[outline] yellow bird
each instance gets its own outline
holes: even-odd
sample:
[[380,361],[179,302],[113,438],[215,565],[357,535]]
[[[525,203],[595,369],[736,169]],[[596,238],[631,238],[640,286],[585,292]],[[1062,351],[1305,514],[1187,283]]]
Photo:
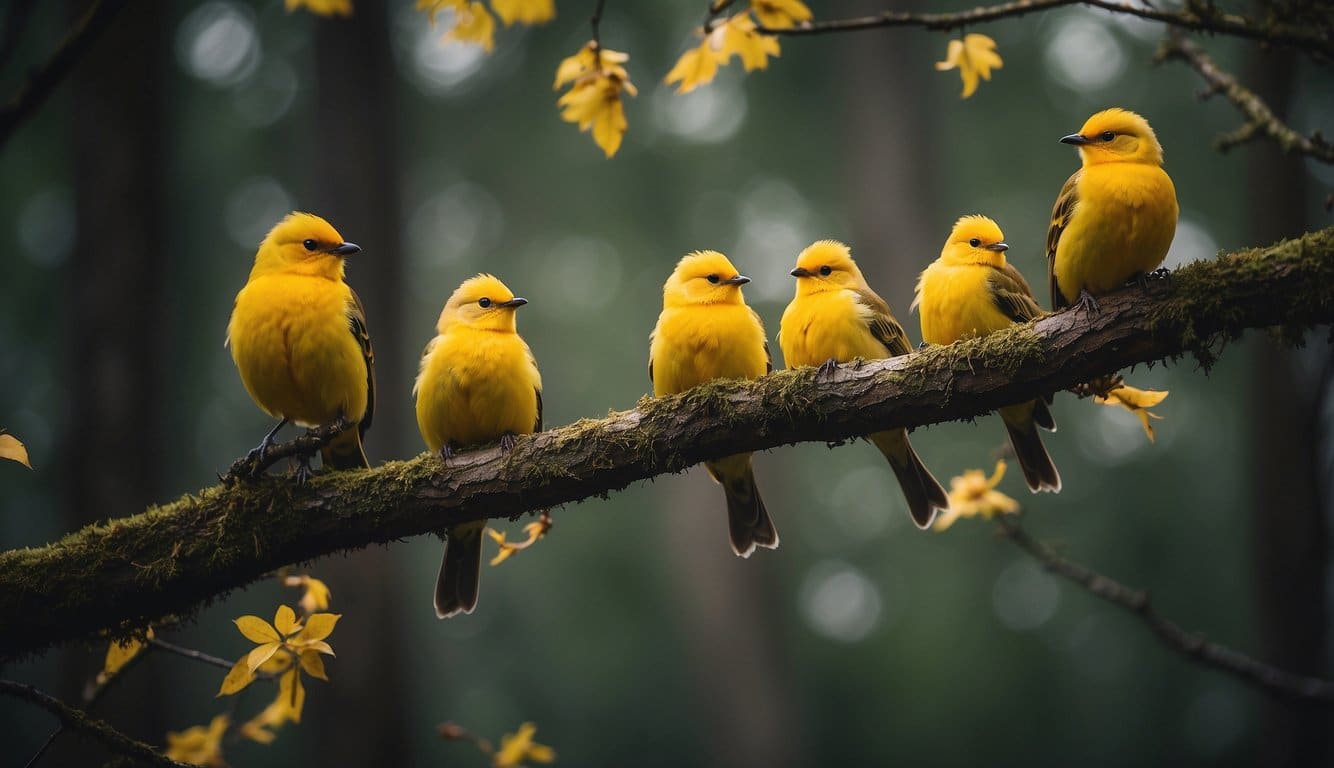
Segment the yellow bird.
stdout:
[[[683,257],[663,287],[663,309],[650,338],[649,374],[656,396],[675,394],[715,379],[758,378],[773,368],[759,315],[746,305],[740,288],[750,280],[740,274],[723,254],[713,251],[698,251]],[[757,547],[776,548],[780,541],[755,484],[749,452],[705,463],[710,476],[722,485],[726,496],[732,549],[740,557],[748,557]]]
[[[830,239],[812,244],[798,255],[796,266],[790,274],[797,278],[795,295],[781,318],[779,341],[787,367],[819,366],[822,373],[830,371],[836,364],[858,358],[872,360],[908,354],[912,349],[903,327],[895,319],[887,303],[868,286],[845,244]],[[948,496],[911,447],[906,430],[899,428],[868,436],[889,462],[905,495],[912,520],[921,528],[929,528],[937,511],[949,509]]]
[[[499,279],[485,273],[464,281],[446,302],[437,322],[437,334],[425,347],[414,389],[418,427],[428,448],[448,461],[456,449],[498,441],[503,452],[514,448],[516,436],[542,430],[542,386],[537,364],[527,344],[517,333],[515,312],[528,301],[515,296]],[[437,616],[444,619],[462,612],[471,613],[477,604],[485,519],[450,527],[435,590],[434,605]]]
[[[280,428],[289,422],[311,428],[341,420],[349,426],[321,450],[323,466],[344,469],[369,466],[360,441],[372,423],[374,404],[374,359],[363,307],[344,279],[344,258],[360,251],[360,247],[345,240],[326,220],[312,214],[293,212],[276,225],[261,242],[247,283],[237,295],[226,338],[246,390],[263,411],[280,421],[250,454],[262,458]],[[303,459],[297,477],[303,481],[309,468]]]
[[1114,107],[1091,116],[1078,133],[1061,138],[1060,142],[1078,147],[1083,166],[1065,182],[1055,204],[1048,232],[1046,250],[1052,306],[1057,310],[1076,302],[1087,311],[1099,309],[1095,298],[1123,286],[1133,278],[1142,278],[1162,264],[1175,234],[1179,208],[1173,183],[1162,167],[1163,152],[1152,128],[1139,114]]
[[[985,216],[963,216],[955,225],[938,258],[921,273],[912,307],[919,311],[923,339],[929,344],[950,344],[961,339],[986,335],[1038,317],[1043,314],[1026,280],[1005,258],[1008,247],[997,224]],[[1055,432],[1055,423],[1045,401],[1041,399],[1002,408],[999,412],[1030,490],[1059,492],[1061,485],[1059,473],[1042,443],[1036,426]]]

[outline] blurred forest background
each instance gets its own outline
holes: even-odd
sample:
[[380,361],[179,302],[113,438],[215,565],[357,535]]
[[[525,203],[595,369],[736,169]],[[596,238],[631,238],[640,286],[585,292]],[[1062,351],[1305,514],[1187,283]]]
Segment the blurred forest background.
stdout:
[[[1288,159],[1263,140],[1221,156],[1210,143],[1240,120],[1228,103],[1195,100],[1201,81],[1183,64],[1150,64],[1162,27],[1075,8],[977,27],[996,39],[1005,67],[965,101],[956,72],[936,73],[949,36],[906,29],[785,40],[769,70],[745,76],[735,64],[698,92],[680,97],[660,83],[704,15],[704,0],[610,0],[602,26],[603,45],[630,53],[629,134],[613,161],[558,116],[551,84],[556,64],[588,40],[591,1],[559,0],[554,24],[499,31],[495,53],[444,43],[410,2],[359,1],[350,20],[284,13],[280,0],[130,3],[42,111],[0,150],[0,422],[27,443],[36,472],[0,465],[0,546],[25,546],[207,486],[271,426],[245,393],[222,342],[231,306],[264,232],[290,209],[317,211],[365,250],[348,262],[376,343],[379,400],[366,448],[373,464],[421,452],[409,389],[443,301],[464,277],[490,270],[531,301],[518,321],[542,368],[548,426],[631,406],[649,390],[644,363],[665,277],[685,251],[720,248],[754,281],[745,291],[772,336],[794,286],[787,274],[799,249],[817,238],[843,238],[913,336],[912,285],[961,213],[988,213],[1004,227],[1012,258],[1047,304],[1043,242],[1053,199],[1078,159],[1056,140],[1108,105],[1139,110],[1157,129],[1182,206],[1168,267],[1327,225],[1332,168]],[[1311,765],[1331,757],[1331,715],[1281,703],[1165,649],[1134,618],[1049,575],[985,524],[965,520],[942,535],[915,531],[884,459],[861,442],[833,450],[813,443],[757,455],[757,475],[784,544],[742,562],[726,547],[722,494],[698,469],[558,511],[549,539],[485,574],[477,613],[440,623],[429,606],[441,545],[433,536],[317,561],[307,570],[331,585],[338,624],[329,684],[311,681],[303,725],[286,728],[273,746],[229,745],[232,765],[483,765],[484,757],[434,732],[447,719],[492,738],[531,719],[565,765]],[[1207,378],[1192,361],[1133,371],[1134,385],[1171,390],[1151,445],[1129,413],[1058,395],[1054,411],[1061,431],[1045,440],[1066,481],[1061,495],[1029,497],[1016,471],[1001,486],[1025,504],[1024,525],[1069,556],[1152,594],[1164,615],[1291,671],[1330,674],[1330,348],[1323,333],[1291,353],[1256,333],[1228,348]],[[220,713],[219,670],[156,653],[99,704],[100,715],[149,743]],[[1202,43],[1300,130],[1334,127],[1331,73],[1295,56],[1220,38]],[[917,430],[912,441],[942,482],[968,467],[991,468],[1003,429],[995,418]],[[251,647],[230,620],[295,598],[271,580],[219,601],[172,639],[230,659]],[[0,671],[72,700],[101,665],[103,648],[59,650]],[[0,83],[7,95],[67,30],[83,3],[38,3]],[[24,704],[0,700],[1,764],[20,765],[50,732],[50,718]],[[815,3],[816,18],[856,15],[886,3]],[[75,761],[81,742],[67,737],[46,760]]]

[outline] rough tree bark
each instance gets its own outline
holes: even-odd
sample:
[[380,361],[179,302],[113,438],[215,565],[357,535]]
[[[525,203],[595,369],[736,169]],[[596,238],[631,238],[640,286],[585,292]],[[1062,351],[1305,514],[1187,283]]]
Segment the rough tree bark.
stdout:
[[446,467],[427,455],[370,469],[322,475],[303,487],[281,478],[204,490],[142,514],[83,529],[49,546],[0,553],[0,658],[32,653],[56,643],[86,638],[102,629],[128,630],[168,614],[189,614],[210,600],[286,564],[433,531],[464,521],[519,514],[604,494],[642,479],[683,469],[706,459],[803,441],[838,441],[899,425],[909,427],[982,415],[1000,406],[1067,388],[1130,365],[1190,354],[1207,367],[1222,344],[1248,328],[1275,326],[1281,338],[1298,340],[1314,325],[1334,322],[1334,227],[1263,249],[1229,254],[1182,268],[1170,277],[1104,297],[1100,314],[1068,311],[994,335],[887,360],[841,367],[829,380],[816,381],[812,369],[778,372],[754,381],[718,381],[670,398],[644,400],[633,410],[523,438],[509,455],[494,448],[464,453]]

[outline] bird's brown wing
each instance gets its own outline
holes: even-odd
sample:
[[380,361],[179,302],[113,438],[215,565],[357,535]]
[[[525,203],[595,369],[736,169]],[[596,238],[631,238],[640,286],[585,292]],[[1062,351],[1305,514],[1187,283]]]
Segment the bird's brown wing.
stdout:
[[1041,316],[1043,312],[1033,295],[1030,287],[1021,273],[1011,265],[1007,263],[1001,266],[991,266],[987,284],[992,302],[1004,315],[1017,323],[1024,323]]
[[350,290],[352,301],[348,311],[349,327],[352,334],[360,346],[367,371],[367,403],[365,411],[358,420],[358,428],[363,437],[371,426],[374,409],[375,397],[374,354],[371,340],[368,332],[364,308],[355,291]]
[[535,389],[537,410],[536,419],[534,428],[534,432],[541,432],[543,428],[543,404],[542,393],[540,389]]
[[1051,305],[1054,310],[1064,308],[1070,304],[1070,299],[1062,295],[1057,284],[1055,269],[1055,261],[1058,243],[1072,216],[1078,201],[1078,182],[1082,171],[1077,171],[1067,179],[1054,205],[1046,241],[1046,249]]
[[871,310],[871,314],[867,321],[867,326],[872,335],[885,349],[888,356],[893,357],[908,354],[912,349],[905,330],[893,315],[887,303],[877,294],[869,288],[853,289],[855,300],[858,304]]
[[[772,358],[768,343],[767,338],[764,338],[763,327],[762,321],[758,313],[752,307],[747,307],[755,321],[761,328],[761,337],[763,340],[763,348],[766,359],[766,374],[771,373],[773,369]],[[650,360],[650,379],[652,365]]]

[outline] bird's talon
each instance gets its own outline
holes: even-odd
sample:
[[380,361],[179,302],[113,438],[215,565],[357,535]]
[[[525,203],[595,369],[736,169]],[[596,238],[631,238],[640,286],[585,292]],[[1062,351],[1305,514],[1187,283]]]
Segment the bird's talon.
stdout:
[[917,347],[919,351],[927,348],[930,346],[927,341],[923,340]]
[[447,464],[451,461],[454,456],[454,451],[453,446],[449,443],[445,443],[440,449],[438,453],[442,461]]
[[512,451],[517,444],[517,438],[515,434],[511,432],[506,432],[500,437],[499,444],[502,452],[505,453]]
[[1099,314],[1101,311],[1100,305],[1094,296],[1085,289],[1081,289],[1079,297],[1076,303],[1076,307],[1089,315]]
[[822,378],[827,379],[832,378],[837,370],[839,365],[838,361],[831,357],[818,367],[816,376],[817,380]]

